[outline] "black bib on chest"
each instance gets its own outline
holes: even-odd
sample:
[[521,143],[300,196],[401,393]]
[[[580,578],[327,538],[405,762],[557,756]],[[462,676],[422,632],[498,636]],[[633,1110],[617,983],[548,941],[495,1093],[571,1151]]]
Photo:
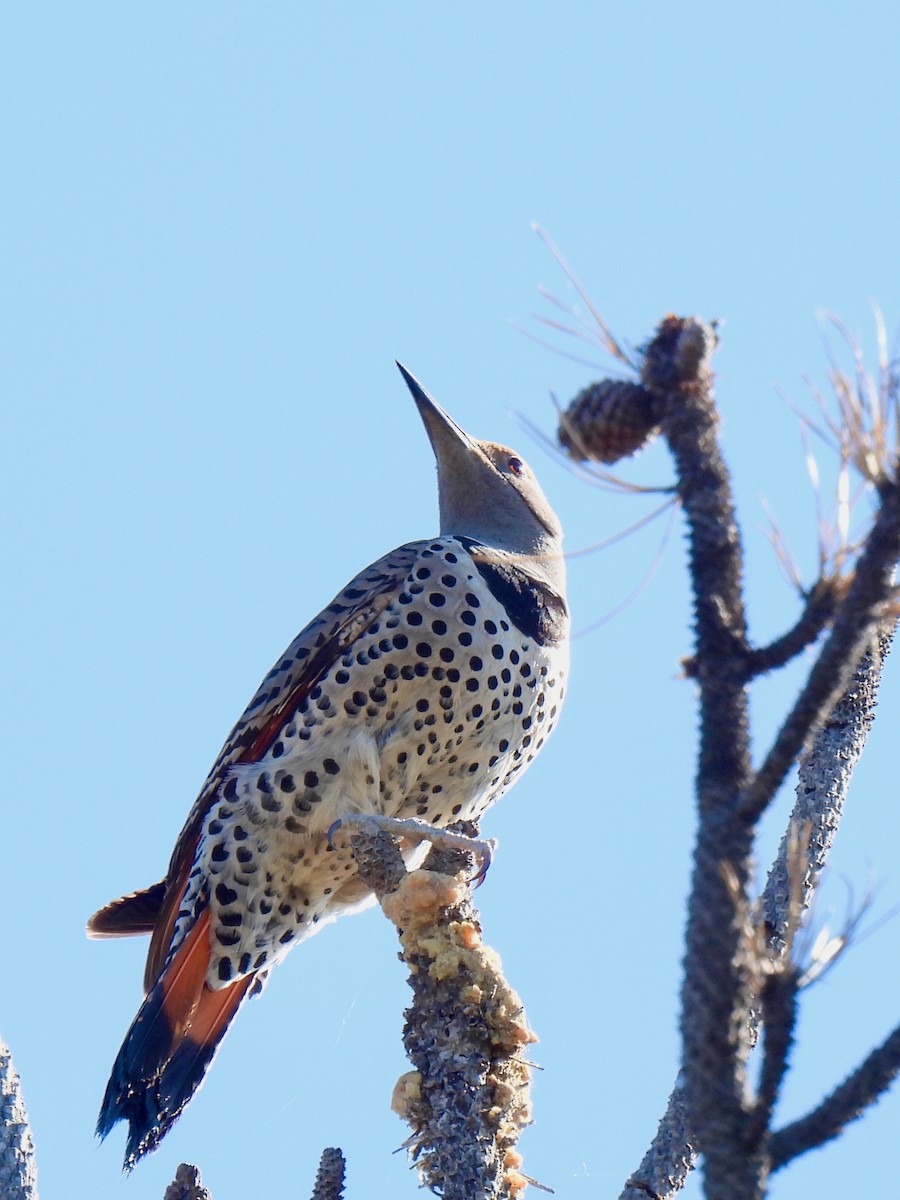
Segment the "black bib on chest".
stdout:
[[544,582],[536,579],[513,563],[504,561],[487,561],[488,549],[473,539],[461,536],[457,539],[464,545],[472,557],[479,572],[494,597],[503,607],[513,625],[527,637],[542,645],[558,644],[565,638],[568,616],[568,611],[565,599]]

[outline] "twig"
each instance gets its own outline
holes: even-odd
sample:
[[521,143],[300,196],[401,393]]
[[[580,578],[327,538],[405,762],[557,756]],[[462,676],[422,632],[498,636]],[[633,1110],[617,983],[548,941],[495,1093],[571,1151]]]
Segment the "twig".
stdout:
[[22,1094],[20,1079],[12,1060],[11,1051],[0,1038],[0,1195],[5,1200],[37,1200],[37,1173],[32,1134]]
[[847,1125],[861,1116],[866,1109],[877,1101],[900,1072],[900,1025],[815,1109],[773,1134],[770,1141],[771,1170],[777,1171],[799,1156],[837,1137]]

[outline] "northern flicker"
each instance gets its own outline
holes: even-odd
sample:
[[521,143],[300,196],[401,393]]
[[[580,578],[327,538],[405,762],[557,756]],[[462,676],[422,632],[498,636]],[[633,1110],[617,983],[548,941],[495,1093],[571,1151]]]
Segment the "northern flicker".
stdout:
[[[402,366],[437,459],[440,535],[401,546],[365,569],[301,632],[275,664],[228,737],[177,840],[164,881],[106,905],[87,924],[93,938],[152,934],[144,981],[146,996],[115,1061],[97,1124],[102,1137],[121,1119],[129,1121],[125,1170],[158,1144],[198,1088],[229,1025],[244,1000],[259,991],[268,972],[295,945],[338,916],[371,901],[348,848],[328,835],[335,823],[353,814],[419,819],[435,827],[479,819],[532,761],[558,719],[569,655],[561,526],[528,466],[512,449],[469,437]],[[405,859],[413,860],[416,848],[400,839]]]

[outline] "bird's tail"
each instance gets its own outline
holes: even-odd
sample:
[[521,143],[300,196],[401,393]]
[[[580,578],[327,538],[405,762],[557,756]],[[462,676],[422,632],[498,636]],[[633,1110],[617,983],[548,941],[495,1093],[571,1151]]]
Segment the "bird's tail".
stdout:
[[124,1167],[128,1173],[143,1155],[155,1149],[199,1087],[232,1020],[253,985],[254,975],[249,975],[220,990],[210,990],[205,981],[211,955],[209,911],[205,909],[147,995],[123,1043],[113,1067],[98,1120],[97,1134],[104,1138],[119,1120],[128,1120],[129,1130]]

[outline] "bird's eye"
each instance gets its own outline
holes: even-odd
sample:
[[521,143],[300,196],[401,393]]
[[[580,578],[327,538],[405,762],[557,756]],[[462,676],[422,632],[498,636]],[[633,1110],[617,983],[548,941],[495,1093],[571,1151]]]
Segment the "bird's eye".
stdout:
[[508,461],[507,468],[510,473],[516,476],[523,476],[526,470],[525,466],[521,459],[512,456]]

